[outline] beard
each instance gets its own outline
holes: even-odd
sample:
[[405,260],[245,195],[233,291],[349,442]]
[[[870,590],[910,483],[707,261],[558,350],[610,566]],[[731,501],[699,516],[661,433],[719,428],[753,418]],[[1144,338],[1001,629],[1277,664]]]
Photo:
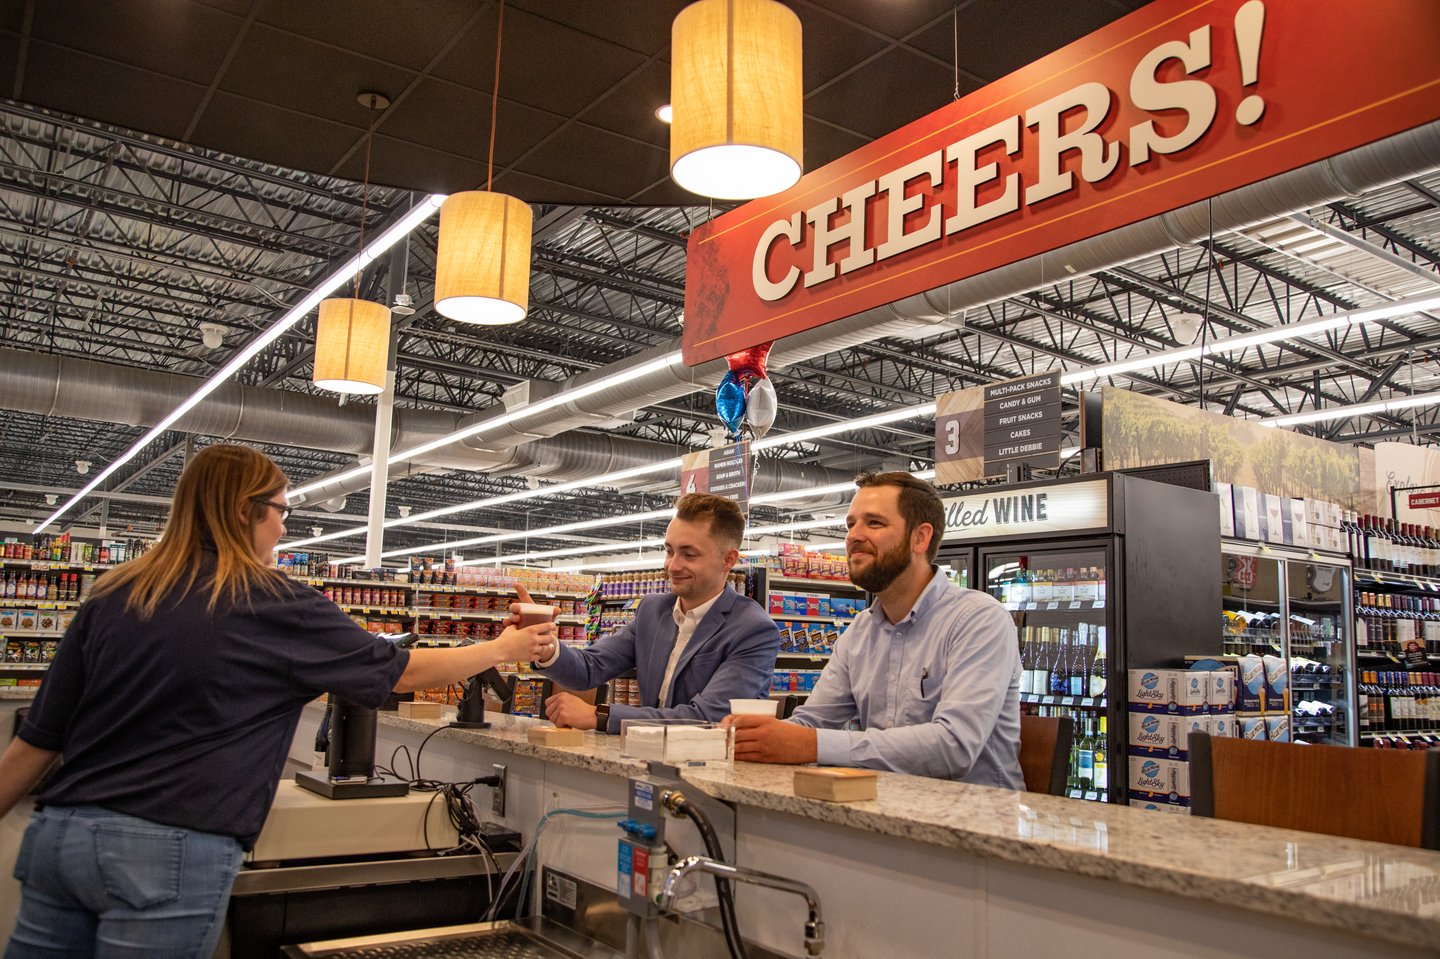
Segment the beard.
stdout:
[[850,577],[853,584],[869,592],[878,593],[886,589],[907,570],[910,564],[910,553],[907,541],[898,544],[892,549],[882,554],[872,554],[872,560],[863,571],[857,572],[852,563],[850,569]]

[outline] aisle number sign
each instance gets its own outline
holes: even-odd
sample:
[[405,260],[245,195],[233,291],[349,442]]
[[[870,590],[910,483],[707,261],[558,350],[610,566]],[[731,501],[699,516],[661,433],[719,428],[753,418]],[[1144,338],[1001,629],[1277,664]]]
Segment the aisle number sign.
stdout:
[[805,176],[790,190],[751,202],[698,228],[689,237],[683,350],[686,363],[694,365],[1050,251],[1264,179],[1440,118],[1440,1],[1422,0],[1156,0],[1100,30]]
[[1047,373],[951,392],[937,397],[935,458],[936,482],[942,485],[979,480],[988,476],[1004,475],[1009,465],[1016,463],[1051,469],[1058,468],[1061,437],[1061,391],[1059,373]]
[[680,486],[682,494],[698,492],[722,496],[736,500],[743,511],[747,509],[755,465],[748,441],[717,448],[695,451],[684,456],[681,465]]
[[1100,479],[1015,490],[980,491],[946,498],[942,501],[946,512],[944,542],[996,537],[1072,531],[1105,529],[1109,522],[1108,482]]

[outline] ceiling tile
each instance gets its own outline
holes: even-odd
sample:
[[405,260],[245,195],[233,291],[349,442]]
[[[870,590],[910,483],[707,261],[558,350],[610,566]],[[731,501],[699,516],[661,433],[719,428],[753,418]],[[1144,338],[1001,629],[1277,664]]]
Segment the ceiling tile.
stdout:
[[222,81],[220,90],[362,129],[369,123],[369,111],[356,100],[360,91],[373,90],[395,99],[416,76],[413,72],[347,52],[335,50],[323,44],[257,24],[252,27]]
[[523,172],[562,183],[568,183],[620,201],[648,188],[657,180],[668,179],[668,152],[628,140],[591,127],[572,125],[561,131],[523,163]]
[[806,113],[829,121],[837,126],[871,138],[882,136],[919,117],[934,111],[952,99],[954,83],[952,71],[902,48],[895,48],[885,53],[871,63],[806,99]]
[[612,132],[643,140],[668,150],[669,138],[669,127],[655,116],[654,110],[669,102],[669,64],[661,60],[649,64],[584,113],[585,122]]
[[[514,10],[507,12],[502,43],[500,89],[502,96],[546,110],[570,115],[583,108],[644,63],[646,57],[580,31],[533,15]],[[492,19],[476,26],[467,42],[454,48],[436,67],[433,75],[488,93],[494,85],[495,23]]]
[[[449,153],[484,160],[489,152],[491,100],[490,94],[425,77],[412,93],[393,107],[378,131],[385,136],[409,141]],[[565,119],[501,98],[496,133],[495,162],[502,166],[512,162],[563,123]]]
[[[1076,0],[1060,3],[1031,0],[1021,3],[1011,0],[977,0],[960,11],[960,62],[963,69],[988,82],[1002,78],[1035,60],[1045,51],[1053,51],[1097,30],[1124,15],[1126,11],[1102,0]],[[950,63],[954,54],[953,28],[948,20],[912,39],[910,44]]]
[[[814,5],[826,8],[828,15],[862,25],[893,39],[900,39],[942,16],[946,16],[958,6],[965,6],[952,0],[822,0]],[[1036,0],[1010,0],[1015,6],[1035,5]],[[1044,6],[1054,6],[1057,0],[1038,0]],[[1063,3],[1070,0],[1058,0]]]
[[[373,183],[430,193],[435,192],[448,193],[485,188],[485,166],[483,158],[459,156],[412,142],[377,136],[372,153],[370,178]],[[336,175],[358,182],[364,178],[364,151],[358,150],[336,171]]]
[[646,56],[669,50],[672,19],[692,0],[644,0],[644,15],[632,15],[634,10],[624,10],[625,15],[618,15],[615,5],[606,3],[582,2],[575,0],[512,0],[508,7],[523,9],[537,17],[568,24],[577,30]]
[[885,40],[807,5],[794,8],[802,23],[802,48],[804,87],[807,93],[847,71],[863,60],[881,51],[888,44]]
[[192,138],[197,143],[244,157],[271,162],[278,156],[284,156],[286,165],[302,170],[316,172],[327,172],[355,142],[357,132],[353,127],[299,114],[277,107],[217,91],[199,123]]
[[[399,4],[386,0],[267,0],[257,18],[258,22],[328,45],[416,71],[421,71],[450,40],[474,17],[479,6],[471,0],[425,0],[423,16],[410,4]],[[494,12],[485,11],[478,19],[494,21]]]
[[204,93],[204,88],[199,85],[167,78],[32,39],[29,45],[23,93],[26,102],[83,117],[100,117],[107,123],[161,136],[181,138]]
[[215,72],[238,33],[242,20],[208,6],[170,0],[131,0],[125,3],[93,3],[82,0],[48,0],[34,5],[32,37],[144,69],[206,85],[212,82]]

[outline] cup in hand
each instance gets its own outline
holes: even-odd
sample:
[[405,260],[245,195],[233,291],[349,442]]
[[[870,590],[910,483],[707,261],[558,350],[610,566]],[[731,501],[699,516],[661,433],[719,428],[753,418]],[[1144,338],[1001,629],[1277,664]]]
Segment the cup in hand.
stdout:
[[752,715],[777,716],[780,701],[775,699],[730,699],[730,710],[732,715]]
[[523,628],[542,623],[554,622],[555,607],[551,605],[531,603],[517,603],[512,605],[512,609],[519,618],[519,626]]

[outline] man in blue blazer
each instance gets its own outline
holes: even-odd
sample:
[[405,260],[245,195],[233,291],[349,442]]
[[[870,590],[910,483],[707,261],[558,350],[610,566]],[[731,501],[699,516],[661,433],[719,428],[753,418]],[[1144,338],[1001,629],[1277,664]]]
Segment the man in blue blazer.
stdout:
[[769,695],[779,643],[778,629],[765,610],[727,585],[727,574],[737,562],[746,520],[734,500],[703,493],[682,495],[666,531],[664,568],[670,580],[671,594],[643,598],[633,621],[582,650],[557,644],[555,654],[535,667],[556,683],[577,690],[592,689],[632,669],[637,673],[643,706],[613,704],[594,707],[570,693],[559,692],[546,699],[546,715],[556,725],[618,734],[624,719],[678,718],[717,721],[729,714],[731,698],[764,698]]

